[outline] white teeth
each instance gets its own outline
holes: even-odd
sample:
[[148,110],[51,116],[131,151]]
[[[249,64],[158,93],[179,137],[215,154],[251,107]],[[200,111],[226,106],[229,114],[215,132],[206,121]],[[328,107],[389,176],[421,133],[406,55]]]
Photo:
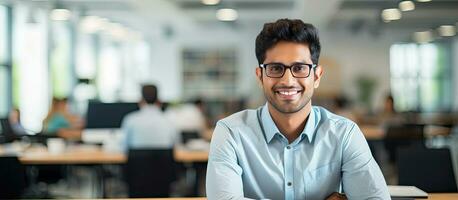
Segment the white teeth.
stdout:
[[298,93],[298,91],[279,91],[280,94],[285,95],[293,95]]

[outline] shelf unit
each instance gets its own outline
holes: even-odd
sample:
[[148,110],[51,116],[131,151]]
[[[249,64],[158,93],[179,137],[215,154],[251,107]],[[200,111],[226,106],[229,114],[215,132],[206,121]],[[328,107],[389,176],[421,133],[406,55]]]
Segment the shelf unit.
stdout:
[[237,59],[235,50],[230,48],[220,49],[210,49],[188,48],[183,50],[183,99],[190,99],[200,98],[209,99],[224,99],[233,98],[236,94],[237,69],[236,67]]

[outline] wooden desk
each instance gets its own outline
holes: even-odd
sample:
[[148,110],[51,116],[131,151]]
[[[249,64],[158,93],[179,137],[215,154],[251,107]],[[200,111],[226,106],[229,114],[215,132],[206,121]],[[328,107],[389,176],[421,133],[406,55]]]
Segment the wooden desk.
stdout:
[[[433,194],[429,194],[429,200],[457,200],[458,198],[458,193],[431,193]],[[204,197],[199,197],[195,198],[144,198],[143,200],[206,200],[206,198]],[[143,199],[135,199],[137,200],[141,200]],[[123,200],[121,199],[116,199],[119,200]],[[421,200],[423,199],[419,199],[417,200]]]
[[174,157],[175,161],[180,162],[190,163],[195,162],[207,162],[208,160],[208,154],[209,154],[208,150],[189,150],[182,146],[176,146],[174,149]]
[[[180,198],[135,198],[135,200],[207,200],[207,198],[205,197],[184,197]],[[129,200],[129,198],[121,199],[123,198],[118,198],[116,199],[103,199],[106,200]]]
[[[51,154],[43,147],[35,147],[29,148],[23,152],[18,154],[18,158],[22,164],[38,165],[43,164],[122,164],[127,162],[127,155],[121,152],[105,152],[99,147],[94,147],[88,148],[83,146],[69,147],[65,152],[58,154]],[[176,146],[174,149],[174,161],[187,163],[200,162],[208,162],[208,150],[190,150],[182,146]],[[0,156],[6,153],[0,144]]]
[[430,196],[426,199],[433,200],[457,200],[458,198],[458,193],[432,193],[427,195]]
[[379,140],[384,139],[385,135],[385,131],[381,126],[373,125],[361,125],[360,128],[366,139],[367,140]]
[[35,165],[48,164],[122,164],[126,162],[127,158],[124,153],[118,152],[104,152],[101,148],[97,147],[91,148],[86,148],[77,147],[68,149],[64,152],[59,154],[52,154],[48,152],[45,148],[29,149],[18,157],[20,162],[23,164]]

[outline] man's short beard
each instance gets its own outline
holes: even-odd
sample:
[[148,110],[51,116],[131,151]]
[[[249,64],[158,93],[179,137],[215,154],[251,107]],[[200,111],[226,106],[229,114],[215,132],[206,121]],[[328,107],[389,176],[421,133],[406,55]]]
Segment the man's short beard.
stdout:
[[272,107],[279,112],[285,114],[292,114],[300,111],[311,101],[311,97],[304,97],[306,98],[303,104],[298,104],[300,105],[296,108],[292,110],[285,110],[281,108],[282,107],[278,105],[273,101],[275,100],[271,99],[269,95],[268,96],[266,92],[264,92],[264,95],[267,100]]

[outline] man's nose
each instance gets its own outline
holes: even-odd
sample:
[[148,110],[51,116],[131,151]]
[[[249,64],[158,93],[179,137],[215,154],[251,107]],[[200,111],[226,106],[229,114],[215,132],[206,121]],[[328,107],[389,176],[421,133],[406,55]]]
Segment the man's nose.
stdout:
[[280,81],[285,84],[289,85],[295,82],[296,80],[296,78],[294,77],[290,68],[286,68],[288,69],[285,69],[284,75],[282,76]]

